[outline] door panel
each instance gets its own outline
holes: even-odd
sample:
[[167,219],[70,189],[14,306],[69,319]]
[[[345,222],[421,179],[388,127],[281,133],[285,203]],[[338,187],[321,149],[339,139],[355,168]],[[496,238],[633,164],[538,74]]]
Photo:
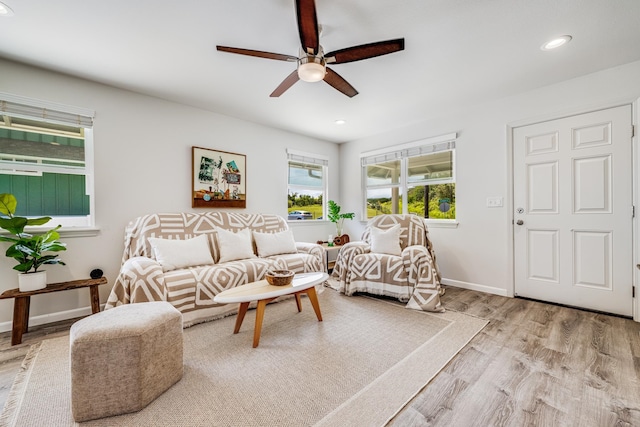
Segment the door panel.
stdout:
[[594,213],[611,214],[612,197],[613,191],[612,186],[611,155],[587,158],[577,158],[573,159],[573,182],[574,196],[573,211],[575,214]]
[[575,258],[574,267],[575,286],[589,287],[610,290],[612,289],[612,241],[610,232],[578,231],[574,231],[573,236],[573,242]]
[[630,105],[626,105],[513,129],[514,181],[514,266],[516,295],[619,314],[632,315],[632,283],[633,277],[632,242],[632,183],[633,179],[631,135],[632,114]]
[[558,214],[558,163],[554,160],[553,162],[532,164],[527,165],[528,175],[527,189],[529,197],[528,203],[529,213],[536,214]]
[[527,253],[528,257],[528,279],[535,280],[559,283],[559,271],[558,230],[538,230],[530,229],[528,232],[528,249]]

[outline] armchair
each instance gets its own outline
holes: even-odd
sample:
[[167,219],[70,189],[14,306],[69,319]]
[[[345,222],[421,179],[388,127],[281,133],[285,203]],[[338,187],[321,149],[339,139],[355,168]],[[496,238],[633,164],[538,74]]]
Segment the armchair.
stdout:
[[443,293],[440,283],[441,278],[436,262],[435,255],[424,219],[414,215],[405,215],[393,214],[376,216],[369,221],[360,241],[350,242],[343,246],[337,258],[330,282],[333,287],[346,295],[350,296],[357,292],[388,296],[407,303],[406,308],[435,312],[444,312],[439,296]]

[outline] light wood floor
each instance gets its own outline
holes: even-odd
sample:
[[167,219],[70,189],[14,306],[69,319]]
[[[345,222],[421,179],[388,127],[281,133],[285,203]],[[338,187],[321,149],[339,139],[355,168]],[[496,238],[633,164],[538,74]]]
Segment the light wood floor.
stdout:
[[[448,287],[442,302],[447,308],[490,320],[490,322],[392,422],[393,426],[616,426],[640,426],[640,324],[627,319],[519,299],[508,298],[461,289]],[[44,339],[67,334],[72,321],[64,321],[42,327],[35,327],[25,336],[22,345],[11,347],[9,332],[0,334],[0,407],[3,406],[14,378],[29,347]]]
[[449,287],[443,299],[445,307],[491,321],[395,419],[396,426],[640,426],[640,324],[627,319],[520,299],[508,298]]

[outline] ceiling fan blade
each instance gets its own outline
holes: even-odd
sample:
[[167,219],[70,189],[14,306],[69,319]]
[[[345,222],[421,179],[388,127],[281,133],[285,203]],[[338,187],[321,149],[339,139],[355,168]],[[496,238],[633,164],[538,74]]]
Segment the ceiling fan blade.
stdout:
[[361,45],[338,50],[325,54],[325,59],[327,63],[341,64],[375,57],[399,51],[404,50],[404,38],[400,38]]
[[270,95],[270,97],[278,97],[281,95],[300,79],[296,68],[290,75],[285,78],[282,82]]
[[323,80],[333,87],[347,96],[352,97],[358,94],[357,90],[352,86],[342,77],[334,71],[327,67],[326,70],[326,74]]
[[313,0],[296,0],[296,7],[298,27],[301,44],[303,51],[309,54],[317,55],[319,49],[319,32],[316,12],[315,1]]
[[293,56],[268,52],[246,49],[238,48],[223,46],[216,46],[218,51],[238,54],[269,59],[279,60],[284,61],[297,62],[298,58]]

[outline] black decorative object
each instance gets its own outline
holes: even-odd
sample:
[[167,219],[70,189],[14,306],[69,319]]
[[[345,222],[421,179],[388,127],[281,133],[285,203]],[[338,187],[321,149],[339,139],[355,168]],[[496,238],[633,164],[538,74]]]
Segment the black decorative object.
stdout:
[[103,275],[103,271],[100,269],[93,269],[90,273],[90,277],[93,279],[97,279],[102,277]]

